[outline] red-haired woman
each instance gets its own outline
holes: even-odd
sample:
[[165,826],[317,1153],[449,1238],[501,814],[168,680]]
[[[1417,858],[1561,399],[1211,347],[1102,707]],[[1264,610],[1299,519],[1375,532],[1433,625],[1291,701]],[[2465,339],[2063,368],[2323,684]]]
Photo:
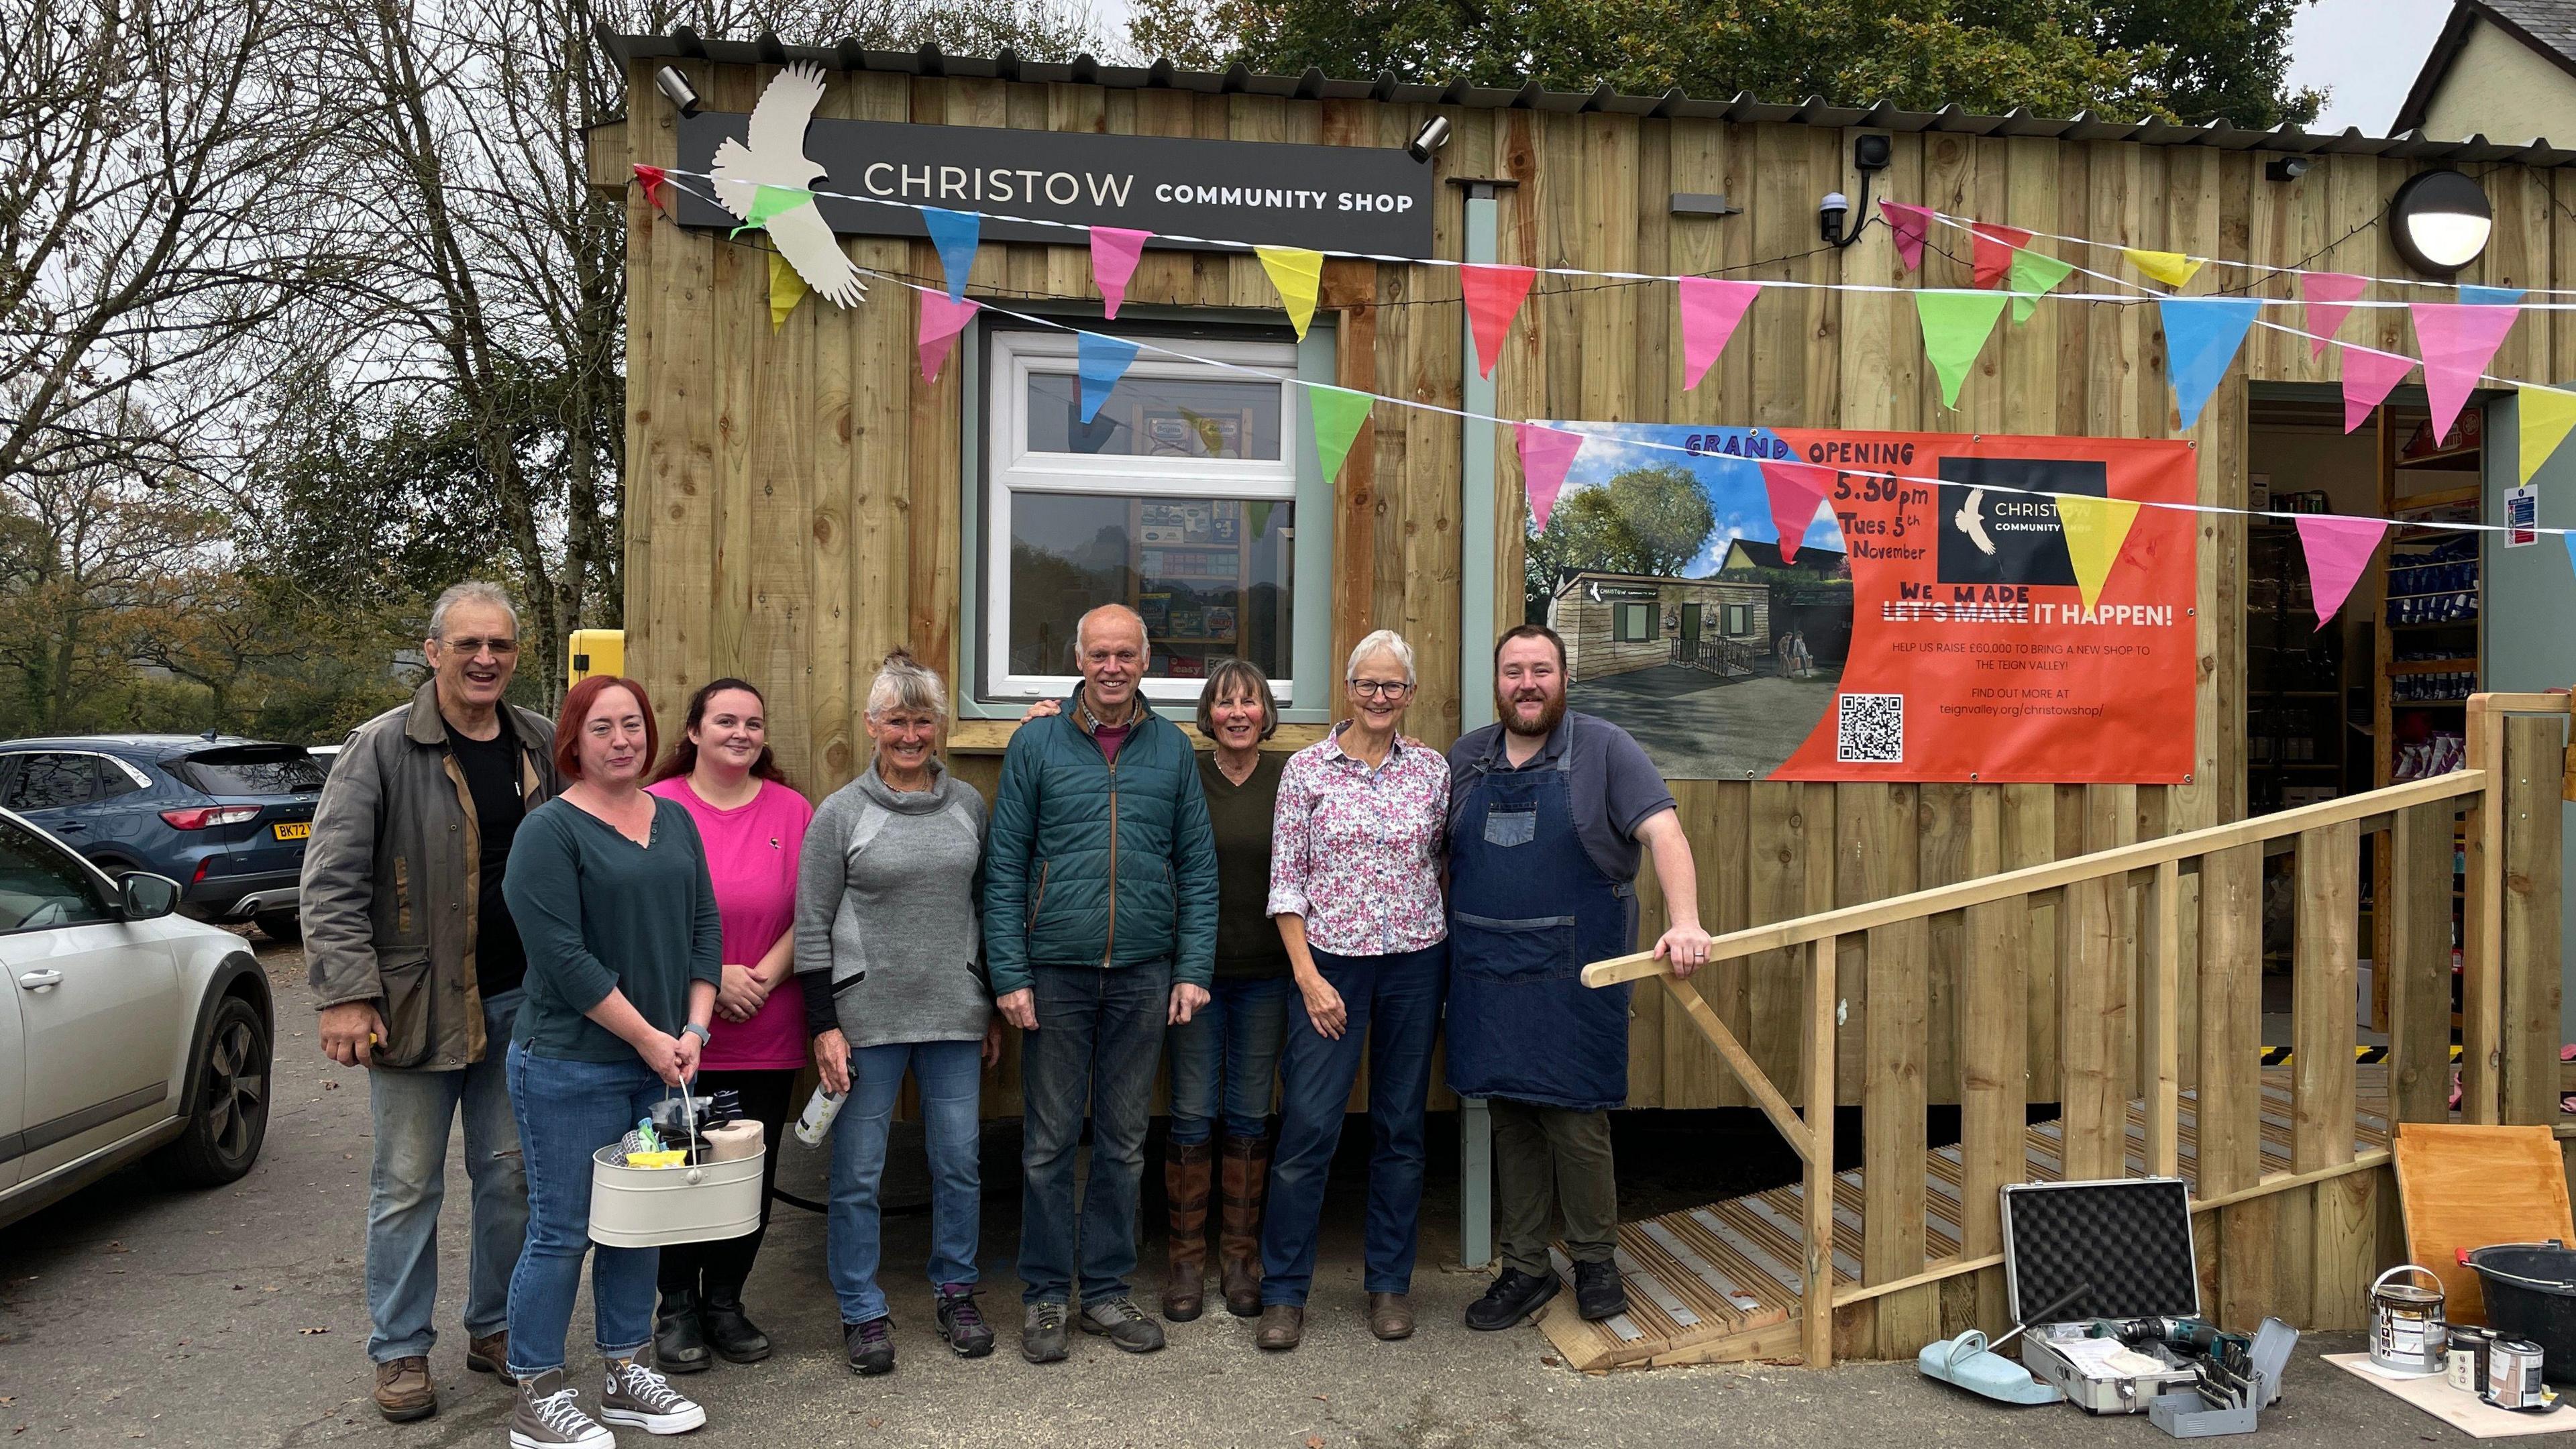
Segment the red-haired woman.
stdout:
[[737,678],[720,678],[699,688],[688,703],[683,737],[655,771],[648,793],[678,803],[689,812],[702,840],[723,926],[723,957],[712,1039],[705,1048],[698,1091],[736,1091],[746,1116],[762,1123],[768,1144],[759,1228],[743,1237],[664,1248],[659,1271],[661,1302],[654,1333],[656,1366],[668,1374],[704,1371],[714,1355],[742,1364],[767,1358],[772,1344],[745,1313],[740,1297],[765,1233],[772,1184],[795,1077],[809,1060],[802,993],[794,975],[794,919],[800,851],[814,809],[788,782],[765,738],[765,701],[756,686]]
[[521,1388],[510,1426],[512,1444],[611,1449],[610,1423],[667,1435],[700,1427],[706,1413],[636,1357],[652,1337],[658,1257],[656,1249],[596,1247],[591,1270],[597,1346],[604,1363],[604,1386],[596,1410],[586,1410],[565,1374],[565,1341],[586,1253],[594,1150],[615,1143],[666,1094],[694,1077],[715,1006],[721,965],[719,912],[698,832],[686,808],[641,788],[656,745],[650,702],[640,684],[596,675],[569,690],[556,726],[554,759],[567,785],[560,796],[526,815],[512,846],[503,886],[528,954],[525,995],[505,1064],[528,1183],[529,1227],[509,1293],[509,1365]]

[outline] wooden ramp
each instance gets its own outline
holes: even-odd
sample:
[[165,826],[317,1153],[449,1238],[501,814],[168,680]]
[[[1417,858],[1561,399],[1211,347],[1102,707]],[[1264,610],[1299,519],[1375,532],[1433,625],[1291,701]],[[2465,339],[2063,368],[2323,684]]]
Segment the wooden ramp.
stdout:
[[[1629,1312],[1601,1323],[1586,1323],[1574,1313],[1571,1264],[1559,1246],[1551,1252],[1565,1288],[1540,1316],[1539,1324],[1570,1367],[1583,1371],[1796,1357],[1800,1341],[1803,1184],[1794,1184],[1620,1226],[1617,1259],[1629,1301]],[[1960,1254],[1960,1153],[1953,1145],[1929,1153],[1925,1229],[1926,1272],[1938,1272]],[[1863,1176],[1856,1168],[1835,1177],[1833,1268],[1837,1287],[1859,1283],[1864,1236]],[[2292,1091],[2288,1068],[2264,1069],[2261,1145],[2262,1173],[2291,1171]],[[2356,1067],[2359,1107],[2353,1135],[2356,1155],[2385,1155],[2390,1141],[2384,1066]],[[2026,1181],[2061,1181],[2060,1123],[2049,1121],[2032,1125],[2026,1135]],[[2178,1113],[2181,1175],[2196,1182],[2197,1094],[2184,1091]],[[2145,1103],[2133,1099],[2128,1108],[2127,1174],[2147,1175]]]

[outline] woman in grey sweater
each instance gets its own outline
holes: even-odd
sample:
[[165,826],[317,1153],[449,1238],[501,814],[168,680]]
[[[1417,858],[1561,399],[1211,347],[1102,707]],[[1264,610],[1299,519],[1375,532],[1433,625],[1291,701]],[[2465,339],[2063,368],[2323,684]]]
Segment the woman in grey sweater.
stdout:
[[888,655],[868,691],[864,723],[876,749],[868,770],[822,803],[804,839],[795,918],[796,964],[824,1087],[850,1097],[834,1125],[827,1257],[852,1368],[862,1374],[883,1374],[895,1367],[891,1317],[877,1279],[880,1254],[879,1190],[891,1117],[907,1069],[918,1082],[932,1182],[932,1281],[938,1330],[961,1357],[990,1354],[995,1338],[973,1299],[980,1232],[979,1099],[982,1069],[998,1058],[999,1033],[982,957],[978,909],[985,808],[979,793],[948,775],[934,753],[947,698],[939,677],[900,649]]

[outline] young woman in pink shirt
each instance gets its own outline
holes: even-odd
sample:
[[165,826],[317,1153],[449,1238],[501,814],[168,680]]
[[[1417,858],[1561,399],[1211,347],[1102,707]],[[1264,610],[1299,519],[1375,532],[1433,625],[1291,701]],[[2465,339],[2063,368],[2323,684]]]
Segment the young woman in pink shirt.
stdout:
[[744,1115],[761,1122],[769,1148],[762,1190],[762,1227],[743,1237],[662,1249],[655,1345],[657,1365],[668,1374],[703,1371],[715,1356],[745,1364],[769,1357],[772,1344],[743,1311],[741,1294],[766,1229],[771,1188],[795,1078],[808,1058],[801,991],[793,973],[793,917],[799,856],[813,809],[778,767],[765,738],[765,705],[759,690],[743,680],[723,677],[700,688],[689,700],[684,733],[647,790],[686,807],[702,839],[723,929],[723,963],[714,1020],[697,1092],[738,1092]]

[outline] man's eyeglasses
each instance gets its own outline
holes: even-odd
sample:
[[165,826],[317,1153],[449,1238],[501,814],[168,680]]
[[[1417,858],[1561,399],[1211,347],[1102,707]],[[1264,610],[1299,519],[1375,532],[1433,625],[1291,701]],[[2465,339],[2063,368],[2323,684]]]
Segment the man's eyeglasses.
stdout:
[[495,658],[507,658],[515,655],[519,647],[518,641],[508,637],[472,637],[440,641],[443,649],[454,651],[470,659],[488,650]]
[[1396,681],[1362,680],[1353,679],[1346,682],[1352,693],[1361,697],[1376,699],[1401,699],[1415,688],[1412,682]]

